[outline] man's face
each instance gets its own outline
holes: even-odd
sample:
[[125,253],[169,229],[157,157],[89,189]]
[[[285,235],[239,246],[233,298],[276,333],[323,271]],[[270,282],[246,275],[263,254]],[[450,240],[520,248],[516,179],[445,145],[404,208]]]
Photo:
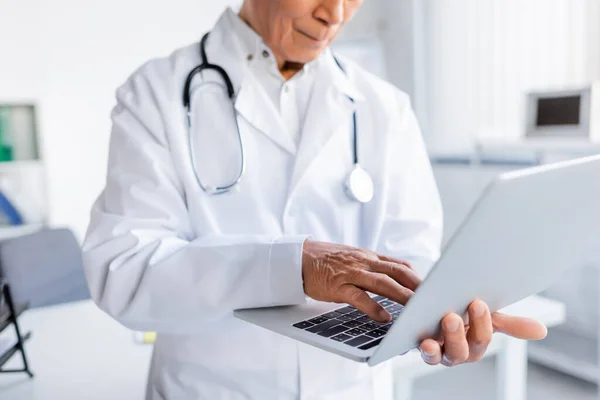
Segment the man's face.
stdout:
[[262,37],[267,46],[275,53],[277,57],[290,62],[307,63],[315,59],[335,38],[344,24],[350,20],[364,0],[245,0],[246,5],[250,12],[250,22],[252,26]]

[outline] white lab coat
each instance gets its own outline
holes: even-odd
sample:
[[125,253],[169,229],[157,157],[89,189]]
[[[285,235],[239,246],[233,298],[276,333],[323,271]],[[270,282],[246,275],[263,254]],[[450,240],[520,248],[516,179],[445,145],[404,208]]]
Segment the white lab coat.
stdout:
[[[438,257],[443,222],[440,201],[420,131],[406,94],[341,57],[347,76],[337,68],[329,52],[324,53],[304,126],[298,149],[271,103],[248,70],[246,57],[239,50],[225,13],[212,31],[207,47],[208,60],[225,68],[236,87],[235,108],[244,142],[247,169],[238,191],[218,196],[204,194],[193,175],[182,97],[185,77],[200,61],[198,44],[179,50],[167,58],[151,61],[135,72],[117,92],[106,187],[94,205],[83,249],[86,273],[94,300],[100,307],[128,328],[158,332],[149,380],[147,399],[200,399],[363,399],[392,400],[389,362],[374,369],[297,342],[233,318],[232,311],[239,308],[305,303],[301,274],[301,251],[304,238],[363,247],[428,266]],[[193,84],[194,134],[199,177],[207,184],[225,183],[236,176],[240,153],[232,126],[231,108],[216,86],[202,86],[203,79],[197,76]],[[362,206],[346,197],[343,183],[352,167],[352,110],[357,109],[360,161],[374,178],[375,194],[372,202]],[[219,81],[215,74],[206,73],[205,82]]]

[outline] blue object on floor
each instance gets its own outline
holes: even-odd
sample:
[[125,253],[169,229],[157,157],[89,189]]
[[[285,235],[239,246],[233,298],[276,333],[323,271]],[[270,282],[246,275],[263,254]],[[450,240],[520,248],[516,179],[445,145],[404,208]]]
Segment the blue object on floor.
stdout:
[[23,219],[21,215],[8,198],[0,191],[0,210],[6,217],[10,225],[23,225]]

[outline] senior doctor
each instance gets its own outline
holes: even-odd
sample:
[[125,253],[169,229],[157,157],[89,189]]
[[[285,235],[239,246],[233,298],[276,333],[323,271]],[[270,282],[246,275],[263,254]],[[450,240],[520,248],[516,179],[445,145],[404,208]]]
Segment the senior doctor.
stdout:
[[[317,300],[352,304],[379,322],[391,319],[389,314],[365,292],[374,292],[406,304],[425,271],[438,258],[442,226],[442,212],[436,186],[419,128],[406,95],[345,58],[333,55],[328,46],[360,6],[361,0],[245,0],[238,15],[228,8],[204,41],[205,54],[201,54],[199,42],[176,51],[170,57],[146,62],[117,91],[106,186],[94,206],[84,246],[85,269],[93,298],[101,308],[130,329],[158,331],[147,389],[148,400],[225,399],[392,399],[390,363],[372,368],[320,350],[235,319],[232,310],[250,307],[288,305]],[[524,339],[543,338],[546,329],[536,322],[490,313],[485,303],[477,300],[470,306],[468,326],[459,315],[451,314],[442,320],[443,337],[425,340],[420,347],[426,363],[452,365],[479,360],[496,329]],[[366,192],[356,194],[345,185],[350,172],[359,166],[362,173],[357,179],[367,186]],[[219,71],[210,69],[186,78],[203,61],[221,67],[231,81],[230,89]]]

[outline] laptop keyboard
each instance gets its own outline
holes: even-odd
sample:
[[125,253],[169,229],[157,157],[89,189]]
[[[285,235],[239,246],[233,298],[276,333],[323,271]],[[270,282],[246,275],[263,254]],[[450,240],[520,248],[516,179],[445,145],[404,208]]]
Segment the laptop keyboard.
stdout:
[[344,344],[364,350],[370,349],[380,344],[389,329],[402,311],[404,306],[388,299],[382,296],[372,297],[392,315],[392,321],[388,323],[381,323],[373,320],[363,313],[352,306],[346,306],[326,313],[310,319],[293,324],[294,327],[319,335]]

